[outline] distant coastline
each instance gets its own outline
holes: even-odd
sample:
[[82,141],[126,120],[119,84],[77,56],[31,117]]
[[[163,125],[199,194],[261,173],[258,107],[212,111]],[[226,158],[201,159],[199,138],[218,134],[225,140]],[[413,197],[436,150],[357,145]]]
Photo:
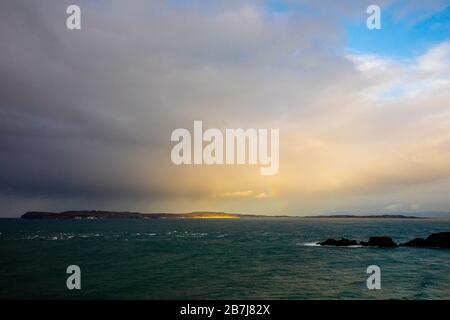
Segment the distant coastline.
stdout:
[[266,215],[246,214],[206,211],[183,213],[146,213],[122,211],[110,211],[88,210],[78,210],[76,211],[50,212],[42,211],[33,211],[27,212],[21,216],[21,219],[48,220],[58,220],[81,219],[91,220],[104,219],[234,219],[257,218],[293,218],[316,219],[404,219],[425,219],[428,217],[423,217],[404,215],[399,214],[393,215],[385,214],[363,215],[350,215],[346,214],[326,215],[308,216]]
[[352,218],[365,219],[369,218],[378,219],[426,219],[429,217],[425,217],[411,216],[398,214],[394,215],[387,214],[361,215],[347,215],[343,214],[341,215],[329,215],[307,216],[303,217],[306,218],[327,218],[331,219],[338,218]]
[[53,212],[32,211],[24,213],[21,217],[23,219],[38,219],[42,220],[69,219],[87,219],[91,220],[102,219],[228,219],[251,218],[278,218],[280,217],[289,218],[289,216],[268,216],[262,215],[242,214],[219,212],[207,212],[207,211],[183,213],[155,213],[123,212],[113,211],[82,210],[78,211],[66,211],[57,213]]

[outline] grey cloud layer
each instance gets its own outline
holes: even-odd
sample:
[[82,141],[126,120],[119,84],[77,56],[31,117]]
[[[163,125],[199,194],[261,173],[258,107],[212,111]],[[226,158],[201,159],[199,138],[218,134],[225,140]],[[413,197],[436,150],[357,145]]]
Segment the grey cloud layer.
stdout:
[[[80,207],[98,207],[110,203],[115,208],[135,209],[152,208],[152,203],[171,197],[197,199],[211,192],[192,182],[192,174],[173,169],[168,156],[170,151],[169,136],[174,128],[190,126],[195,119],[200,119],[212,127],[261,127],[302,128],[312,136],[353,106],[354,93],[370,85],[370,81],[361,76],[344,54],[345,35],[339,23],[343,19],[357,19],[359,12],[364,12],[365,1],[345,2],[338,6],[333,0],[317,6],[317,1],[301,1],[300,5],[313,7],[317,14],[310,16],[307,11],[287,14],[266,12],[262,1],[225,1],[207,5],[195,2],[189,5],[176,1],[82,1],[82,31],[71,32],[65,29],[65,9],[70,1],[2,1],[0,5],[0,147],[0,194],[0,209],[17,213],[28,205],[40,208],[63,208],[66,203]],[[17,199],[22,205],[16,207],[10,199]],[[218,172],[212,179],[224,177]]]

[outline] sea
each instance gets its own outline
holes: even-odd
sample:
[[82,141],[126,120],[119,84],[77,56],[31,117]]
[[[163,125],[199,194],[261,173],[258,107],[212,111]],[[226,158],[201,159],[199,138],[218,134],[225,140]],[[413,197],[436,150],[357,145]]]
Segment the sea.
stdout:
[[[320,246],[316,243],[331,238],[347,238],[365,242],[371,236],[389,236],[398,243],[437,232],[450,231],[450,219],[384,219],[247,218],[243,219],[160,219],[138,220],[38,220],[0,219],[0,299],[393,299],[450,299],[450,250],[433,248],[407,248],[330,247]],[[81,273],[81,290],[69,290],[66,285],[69,265],[79,266]],[[372,265],[379,266],[381,289],[367,289],[367,268]]]

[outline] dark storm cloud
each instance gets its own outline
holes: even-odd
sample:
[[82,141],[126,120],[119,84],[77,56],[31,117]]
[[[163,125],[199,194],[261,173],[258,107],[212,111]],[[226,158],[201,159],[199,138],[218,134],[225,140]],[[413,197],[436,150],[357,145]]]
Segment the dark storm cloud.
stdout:
[[[211,109],[226,96],[247,95],[242,83],[253,83],[256,87],[263,78],[254,77],[252,70],[273,61],[278,61],[280,56],[306,45],[314,32],[279,35],[293,24],[302,29],[306,24],[321,25],[308,19],[288,22],[274,21],[267,27],[257,8],[237,2],[225,2],[220,5],[173,6],[157,1],[133,1],[126,5],[120,1],[81,2],[82,12],[82,31],[69,32],[65,27],[67,1],[3,1],[0,8],[0,36],[3,45],[0,54],[0,116],[0,163],[3,173],[0,179],[0,191],[9,195],[68,197],[72,196],[107,197],[142,197],[148,199],[161,196],[166,192],[176,194],[176,190],[166,190],[154,182],[149,186],[141,177],[142,164],[137,168],[134,160],[140,152],[148,157],[150,172],[168,164],[161,154],[169,147],[166,141],[172,128],[186,124],[185,119],[215,117]],[[251,71],[241,84],[228,81],[245,73]],[[227,112],[240,112],[243,108],[230,104]],[[243,117],[254,118],[251,107]],[[324,33],[323,38],[333,39],[336,35]],[[217,79],[211,84],[210,75]],[[268,40],[274,44],[268,49]]]
[[[65,10],[67,3],[59,1],[3,1],[0,6],[0,37],[2,44],[0,55],[0,150],[0,166],[2,173],[0,179],[0,192],[20,195],[66,197],[82,195],[89,198],[104,197],[144,196],[151,199],[153,192],[150,188],[145,192],[129,185],[126,178],[130,169],[125,157],[135,148],[152,147],[152,139],[158,134],[148,135],[138,132],[128,116],[137,102],[130,98],[133,90],[125,63],[126,53],[118,52],[122,48],[112,48],[114,41],[108,46],[96,45],[94,37],[72,34],[65,29]],[[123,170],[118,174],[117,166]]]

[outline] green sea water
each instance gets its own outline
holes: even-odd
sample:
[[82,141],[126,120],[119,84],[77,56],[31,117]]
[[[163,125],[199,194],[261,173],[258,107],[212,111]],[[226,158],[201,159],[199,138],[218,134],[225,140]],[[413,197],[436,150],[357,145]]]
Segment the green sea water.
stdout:
[[[450,250],[414,248],[319,247],[313,244],[324,239],[345,237],[361,241],[373,236],[389,235],[398,243],[417,237],[425,237],[434,232],[450,231],[450,220],[442,219],[407,220],[343,219],[187,219],[59,221],[0,219],[0,299],[450,299]],[[77,264],[81,269],[81,290],[67,290],[66,285],[66,267]],[[369,265],[378,265],[381,269],[381,290],[368,290],[366,286],[366,270]]]

